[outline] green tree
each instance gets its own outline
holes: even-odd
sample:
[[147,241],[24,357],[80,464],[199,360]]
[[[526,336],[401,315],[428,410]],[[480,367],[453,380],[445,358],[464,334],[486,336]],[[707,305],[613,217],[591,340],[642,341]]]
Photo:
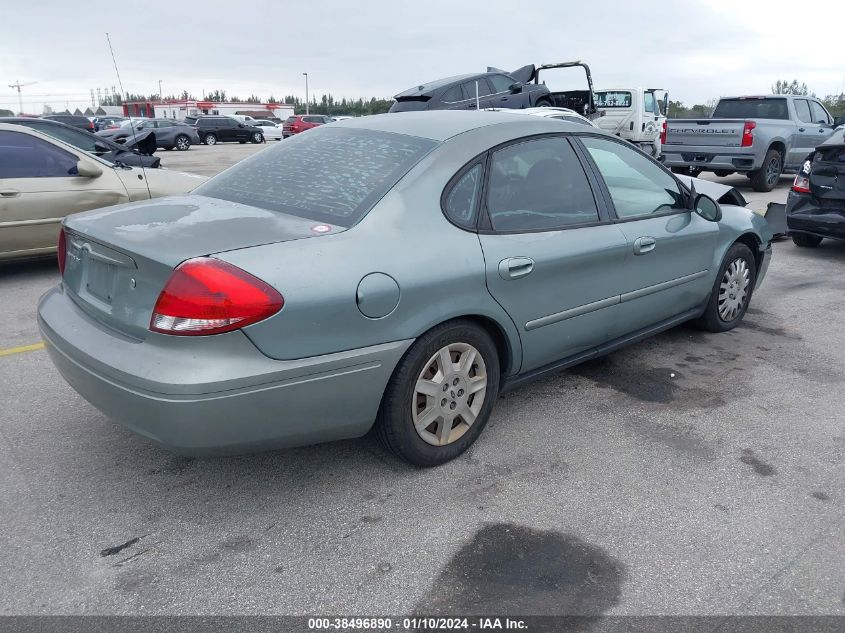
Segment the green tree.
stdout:
[[845,116],[845,93],[841,93],[837,95],[827,95],[822,101],[825,106],[834,117]]
[[786,80],[777,80],[775,84],[771,88],[773,94],[798,95],[806,95],[810,94],[809,90],[806,83],[799,83],[797,79],[793,79],[791,83]]

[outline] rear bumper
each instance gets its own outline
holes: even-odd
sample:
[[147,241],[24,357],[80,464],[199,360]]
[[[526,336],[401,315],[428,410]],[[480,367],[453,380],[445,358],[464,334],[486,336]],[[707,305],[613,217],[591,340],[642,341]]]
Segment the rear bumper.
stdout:
[[734,171],[750,171],[760,167],[763,159],[752,152],[731,151],[731,148],[707,146],[676,146],[664,144],[662,148],[663,163],[668,167],[693,167],[713,171],[717,170]]
[[845,199],[840,206],[819,206],[816,200],[810,194],[802,194],[790,191],[787,200],[786,212],[787,228],[790,233],[806,233],[825,238],[840,239],[845,240]]
[[413,341],[407,340],[300,360],[280,361],[265,357],[241,331],[206,337],[176,337],[151,333],[144,341],[133,340],[102,326],[80,310],[60,287],[48,291],[39,301],[38,324],[50,357],[66,381],[82,396],[111,419],[162,446],[189,455],[232,454],[315,443],[364,435],[373,424],[384,388],[396,364]]

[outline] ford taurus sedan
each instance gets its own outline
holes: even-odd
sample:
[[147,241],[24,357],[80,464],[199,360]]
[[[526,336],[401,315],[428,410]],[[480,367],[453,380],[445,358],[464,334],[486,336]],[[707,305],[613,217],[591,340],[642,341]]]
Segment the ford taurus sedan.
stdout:
[[480,436],[499,394],[525,381],[595,357],[689,320],[717,333],[738,325],[769,265],[771,234],[764,219],[741,207],[720,204],[680,182],[662,166],[623,141],[588,126],[531,116],[441,111],[365,117],[311,130],[239,163],[187,195],[75,215],[66,219],[61,240],[62,281],[40,299],[38,323],[53,361],[71,386],[109,417],[157,443],[186,454],[234,453],[361,436],[373,428],[389,449],[413,464],[432,466],[460,455]]

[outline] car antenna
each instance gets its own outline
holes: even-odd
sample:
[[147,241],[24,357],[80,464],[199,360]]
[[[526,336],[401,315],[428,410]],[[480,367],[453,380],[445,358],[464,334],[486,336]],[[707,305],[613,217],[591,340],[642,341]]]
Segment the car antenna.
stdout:
[[476,106],[476,110],[480,110],[479,93],[479,89],[478,80],[476,80],[475,83],[475,92]]
[[[108,32],[106,32],[106,36],[109,48],[115,69],[122,96],[127,94],[124,90],[110,39]],[[149,198],[152,199],[152,196],[148,180],[146,174],[143,158],[140,162],[144,181],[147,189]],[[137,137],[135,127],[131,117],[129,115],[130,127],[132,132],[134,145],[137,147]]]

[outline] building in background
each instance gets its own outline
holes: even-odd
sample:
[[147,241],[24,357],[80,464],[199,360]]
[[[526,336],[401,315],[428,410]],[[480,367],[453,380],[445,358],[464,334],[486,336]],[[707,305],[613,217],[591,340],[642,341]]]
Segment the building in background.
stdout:
[[183,100],[147,101],[131,101],[123,103],[123,115],[134,117],[153,117],[183,120],[187,117],[195,117],[205,115],[247,115],[257,119],[270,117],[284,119],[294,114],[294,105],[271,103],[239,102],[220,102],[201,100]]

